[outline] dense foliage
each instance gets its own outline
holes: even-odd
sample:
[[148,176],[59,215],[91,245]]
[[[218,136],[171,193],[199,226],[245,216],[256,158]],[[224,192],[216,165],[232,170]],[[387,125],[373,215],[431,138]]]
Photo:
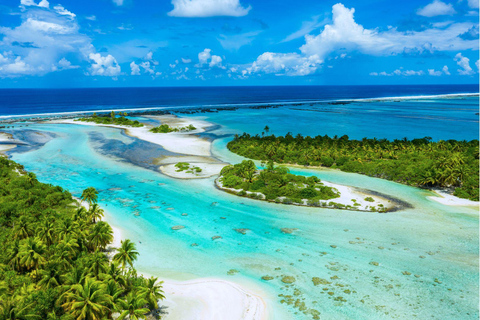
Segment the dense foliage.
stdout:
[[38,182],[34,174],[25,172],[22,166],[0,156],[0,241],[2,245],[2,253],[0,257],[0,320],[30,320],[59,319],[66,320],[127,318],[132,319],[145,319],[147,314],[158,315],[158,300],[164,298],[160,283],[154,278],[146,279],[137,275],[132,263],[138,256],[134,243],[128,240],[123,241],[110,262],[105,251],[113,239],[113,230],[105,221],[98,221],[103,215],[103,211],[96,203],[96,190],[88,187],[81,197],[92,205],[89,210],[77,206],[71,194],[60,187]]
[[455,196],[479,201],[479,151],[478,140],[466,141],[459,141],[453,140],[433,142],[430,138],[408,140],[404,139],[391,141],[374,139],[351,140],[346,136],[332,138],[327,136],[305,137],[298,135],[294,137],[290,134],[284,136],[252,136],[245,133],[241,136],[236,135],[234,140],[228,143],[229,150],[240,155],[254,159],[271,160],[280,163],[285,163],[338,168],[344,171],[360,173],[416,186],[443,187],[453,187]]
[[266,168],[262,170],[258,170],[252,160],[245,160],[240,163],[224,167],[220,174],[220,180],[225,188],[242,189],[245,196],[247,191],[256,193],[260,193],[264,195],[266,200],[275,200],[282,197],[286,198],[288,202],[301,203],[303,199],[314,201],[336,198],[340,195],[330,187],[324,186],[318,178],[314,176],[308,177],[290,174],[288,168],[282,167],[274,167],[273,162],[269,162]]
[[137,120],[131,120],[127,118],[126,117],[126,113],[123,114],[123,116],[117,117],[115,116],[115,112],[111,111],[110,117],[104,116],[97,116],[94,112],[93,116],[76,119],[75,121],[92,122],[99,124],[109,124],[126,126],[137,127],[143,127],[143,124],[141,123]]
[[196,130],[196,126],[195,128],[192,124],[189,124],[188,126],[177,128],[171,127],[167,124],[163,124],[161,125],[153,128],[149,130],[154,133],[161,133],[180,132],[186,132]]

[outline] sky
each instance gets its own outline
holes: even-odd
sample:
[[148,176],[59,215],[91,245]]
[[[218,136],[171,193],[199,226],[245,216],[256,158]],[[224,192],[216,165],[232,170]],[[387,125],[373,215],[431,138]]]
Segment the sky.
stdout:
[[479,82],[479,0],[435,0],[395,1],[363,0],[350,1],[236,0],[1,0],[0,5],[0,88],[28,87],[39,88],[87,87],[269,85],[330,85],[397,84],[463,84]]

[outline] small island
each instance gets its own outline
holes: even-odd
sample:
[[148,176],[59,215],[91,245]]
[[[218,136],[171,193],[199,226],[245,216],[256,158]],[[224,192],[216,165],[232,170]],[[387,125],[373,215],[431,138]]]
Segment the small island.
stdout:
[[[316,176],[307,177],[290,173],[288,168],[281,166],[276,167],[272,161],[269,161],[264,169],[258,170],[252,160],[243,160],[241,163],[224,167],[215,182],[218,188],[227,192],[246,197],[258,200],[263,200],[277,203],[293,205],[318,207],[353,210],[358,211],[368,211],[385,212],[391,209],[384,199],[375,199],[371,196],[345,189],[342,201],[331,201],[342,196],[338,189],[333,186],[327,186]],[[345,204],[345,197],[348,197],[349,204]]]
[[180,132],[188,132],[196,130],[197,128],[191,124],[187,125],[189,126],[179,127],[172,127],[167,124],[162,124],[162,125],[155,127],[152,128],[148,131],[155,133],[161,133]]
[[74,121],[88,122],[92,122],[97,124],[112,125],[116,125],[134,127],[143,127],[144,125],[137,120],[132,120],[125,117],[128,115],[126,112],[122,113],[120,117],[116,117],[115,111],[111,111],[110,116],[99,116],[94,112],[92,116],[75,119]]

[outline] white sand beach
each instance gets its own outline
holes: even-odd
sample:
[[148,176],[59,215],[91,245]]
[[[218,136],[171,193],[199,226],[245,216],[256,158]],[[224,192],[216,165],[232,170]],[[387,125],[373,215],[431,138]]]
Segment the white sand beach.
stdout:
[[444,205],[453,206],[473,206],[478,207],[480,206],[480,202],[466,199],[463,199],[450,194],[440,189],[434,189],[433,192],[437,194],[436,196],[428,196],[427,198],[431,200],[435,201]]
[[[10,150],[16,147],[18,145],[12,144],[10,144],[13,139],[11,135],[3,132],[0,132],[0,153],[2,153]],[[7,143],[9,144],[4,144]]]
[[[222,279],[208,278],[200,278],[192,280],[180,281],[164,278],[160,275],[153,275],[163,282],[163,289],[165,293],[166,299],[161,301],[160,305],[169,307],[165,310],[169,313],[161,318],[165,320],[236,320],[262,320],[267,319],[267,307],[265,302],[260,295],[249,290],[236,283]],[[110,213],[105,212],[105,220],[109,223],[112,228],[114,235],[113,242],[109,245],[108,249],[113,251],[108,256],[113,256],[115,248],[120,247],[123,239],[123,233],[121,229],[112,225],[113,217]],[[151,277],[152,275],[141,270],[136,270],[145,277]]]

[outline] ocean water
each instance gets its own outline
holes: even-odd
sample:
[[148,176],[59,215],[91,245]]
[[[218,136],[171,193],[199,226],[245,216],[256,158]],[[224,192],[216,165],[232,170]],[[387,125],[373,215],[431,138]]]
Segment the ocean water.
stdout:
[[[478,208],[448,207],[428,199],[430,192],[379,179],[331,170],[312,170],[291,168],[294,173],[317,176],[321,179],[368,189],[392,195],[411,204],[411,209],[385,214],[286,206],[237,197],[217,190],[212,179],[194,180],[177,180],[162,175],[152,167],[139,165],[130,155],[142,151],[145,158],[159,156],[152,146],[125,135],[120,130],[112,128],[42,123],[20,123],[4,130],[31,142],[35,147],[22,147],[9,153],[11,157],[35,173],[41,181],[62,186],[78,197],[86,187],[93,186],[99,190],[100,203],[108,212],[109,220],[135,242],[140,253],[137,268],[145,272],[180,279],[195,277],[217,277],[240,283],[252,283],[265,292],[272,319],[312,319],[296,308],[281,301],[290,296],[308,309],[320,310],[322,319],[478,319],[478,255]],[[195,115],[219,125],[209,136],[215,138],[212,149],[213,156],[234,164],[243,158],[229,152],[224,145],[232,138],[224,135],[244,132],[259,133],[267,123],[275,135],[289,132],[307,135],[322,134],[395,138],[431,136],[435,139],[478,139],[478,98],[463,98],[392,102],[359,103],[337,106],[341,112],[318,111],[319,106],[290,106],[266,109],[243,109]],[[291,285],[285,285],[280,279],[284,276],[293,276],[297,280]],[[324,283],[315,287],[312,277],[325,279]],[[170,227],[182,224],[186,228],[174,232]],[[276,278],[270,281],[260,280],[265,274]],[[292,234],[282,233],[282,228],[295,229]],[[31,134],[32,130],[43,134],[41,139]],[[234,229],[248,229],[245,236]],[[228,275],[228,270],[238,270],[236,275]]]
[[207,106],[236,106],[256,104],[269,104],[289,102],[322,101],[333,101],[341,99],[352,99],[428,95],[456,94],[461,93],[479,93],[479,85],[407,85],[399,86],[385,85],[383,86],[273,86],[251,87],[182,87],[160,88],[93,88],[71,89],[0,89],[0,117],[4,116],[85,111],[120,109],[165,108],[173,108]]

